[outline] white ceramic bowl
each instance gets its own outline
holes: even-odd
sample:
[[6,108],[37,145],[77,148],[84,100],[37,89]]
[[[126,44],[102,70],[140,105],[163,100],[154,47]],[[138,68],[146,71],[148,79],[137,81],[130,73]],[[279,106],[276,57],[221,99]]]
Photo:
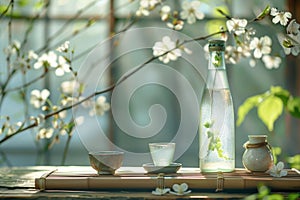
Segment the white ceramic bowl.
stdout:
[[101,151],[97,152],[90,152],[89,154],[89,158],[91,166],[97,171],[99,175],[106,174],[114,174],[116,170],[120,168],[121,167],[123,162],[123,158],[124,152],[116,151]]

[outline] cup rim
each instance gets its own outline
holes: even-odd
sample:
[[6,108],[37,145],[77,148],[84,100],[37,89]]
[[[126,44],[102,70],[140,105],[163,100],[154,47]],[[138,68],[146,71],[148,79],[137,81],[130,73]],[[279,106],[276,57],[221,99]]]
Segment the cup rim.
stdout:
[[108,155],[122,155],[125,153],[121,151],[107,150],[103,150],[105,151],[94,151],[87,153],[90,155],[105,155],[103,156]]
[[153,143],[149,143],[149,145],[174,145],[177,143],[171,142],[151,142]]
[[249,139],[250,137],[254,138],[252,137],[261,138],[267,138],[269,136],[265,135],[248,135]]

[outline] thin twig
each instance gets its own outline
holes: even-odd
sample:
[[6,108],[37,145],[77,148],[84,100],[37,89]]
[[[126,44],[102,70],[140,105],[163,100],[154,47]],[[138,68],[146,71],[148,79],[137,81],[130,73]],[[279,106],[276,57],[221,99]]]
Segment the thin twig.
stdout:
[[5,10],[1,13],[0,18],[1,19],[9,10],[9,9],[11,5],[12,7],[13,1],[11,0]]
[[69,148],[70,143],[72,138],[72,134],[69,133],[68,136],[64,149],[63,153],[62,162],[61,160],[61,165],[65,165],[66,160]]
[[188,40],[185,40],[182,44],[182,45],[186,43],[188,43],[194,41],[205,40],[212,37],[216,35],[222,34],[228,32],[227,30],[224,30],[220,31],[210,34],[206,36],[196,38]]
[[[206,36],[200,37],[193,39],[189,40],[185,40],[172,49],[159,56],[153,56],[137,67],[132,71],[122,77],[119,81],[103,90],[98,91],[90,95],[75,103],[68,106],[62,108],[54,112],[47,114],[44,118],[45,120],[64,111],[71,109],[79,105],[95,96],[111,91],[117,86],[126,80],[131,76],[144,67],[148,64],[160,57],[165,55],[171,52],[184,44],[194,41],[203,40],[207,39],[213,36],[227,32],[225,29],[224,31],[220,31],[215,33],[210,34]],[[1,144],[13,136],[17,134],[25,131],[39,125],[36,121],[35,123],[31,124],[26,127],[22,128],[18,130],[14,133],[5,137],[1,140],[0,139],[0,144]]]
[[0,149],[0,154],[2,158],[2,161],[6,163],[8,167],[9,165],[9,167],[13,166],[9,160],[8,159],[5,152],[1,150]]
[[[14,4],[14,0],[12,0],[10,1],[11,5],[10,16],[8,24],[8,44],[11,45],[12,41],[12,19]],[[7,72],[9,75],[10,71],[11,59],[11,55],[9,52],[6,58],[7,66]],[[2,90],[4,89],[3,87]]]
[[[60,29],[51,36],[48,38],[47,42],[49,43],[65,30],[67,26],[71,24],[75,19],[78,19],[81,14],[89,8],[93,6],[94,4],[98,2],[98,0],[92,2],[85,7],[81,9],[70,19],[63,25],[62,25]],[[53,45],[54,47],[73,37],[81,32],[87,28],[90,27],[91,20],[96,20],[97,18],[98,17],[93,17],[88,21],[87,26],[86,26],[82,29],[74,31],[72,34],[66,37],[60,41]],[[115,11],[133,2],[129,1],[121,5],[115,9]],[[37,50],[38,53],[51,48],[44,46]],[[100,19],[104,19],[107,18],[110,14],[111,13],[109,13],[105,15]]]
[[[23,88],[24,87],[28,87],[38,81],[45,77],[47,74],[48,70],[49,69],[45,68],[44,72],[39,76],[31,80],[26,83],[25,82],[22,86],[18,86],[7,90],[3,90],[6,86],[2,88],[2,92],[3,91],[6,91],[3,93],[7,93],[19,90]],[[136,21],[137,19],[135,18],[127,25],[119,31],[116,33],[115,33],[116,35],[127,31]],[[97,43],[96,45],[94,45],[90,48],[86,50],[80,54],[76,56],[72,59],[72,61],[76,60],[88,53],[98,45]],[[6,85],[8,84],[3,84]],[[101,59],[103,59],[102,57]]]
[[49,41],[45,43],[47,44],[35,52],[40,53],[45,50],[52,49],[53,49],[60,45],[64,42],[68,40],[69,40],[74,37],[80,33],[81,33],[87,30],[87,28],[91,27],[92,23],[93,24],[95,20],[94,16],[93,18],[89,19],[87,23],[86,22],[85,26],[80,29],[75,30],[70,34],[72,35],[67,36],[64,38],[57,42],[53,45],[49,47],[49,45],[48,47]]
[[14,88],[9,89],[5,91],[7,93],[20,90],[20,89],[25,88],[29,86],[43,78],[47,75],[48,70],[45,68],[44,72],[39,76],[25,83],[21,86],[18,86]]
[[[67,29],[65,28],[74,21],[85,11],[95,5],[98,1],[99,0],[94,0],[96,1],[93,1],[84,7],[77,11],[77,12],[71,19],[67,21],[62,25],[60,29],[59,29],[51,36],[47,39],[46,43],[51,43],[49,42],[56,38],[59,34],[63,33],[63,31]],[[45,46],[44,48],[46,48]]]
[[38,19],[39,19],[43,12],[45,12],[48,8],[49,4],[48,3],[44,4],[44,5],[40,12],[35,15],[31,20],[29,25],[26,31],[25,32],[24,38],[21,44],[21,48],[23,48],[27,42],[29,35],[33,28],[34,22]]

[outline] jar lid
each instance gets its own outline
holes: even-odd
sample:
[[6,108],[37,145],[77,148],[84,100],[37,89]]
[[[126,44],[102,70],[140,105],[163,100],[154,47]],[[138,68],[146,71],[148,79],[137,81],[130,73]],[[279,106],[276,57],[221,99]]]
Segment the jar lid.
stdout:
[[209,43],[209,51],[224,51],[225,49],[225,41],[223,40],[210,40]]

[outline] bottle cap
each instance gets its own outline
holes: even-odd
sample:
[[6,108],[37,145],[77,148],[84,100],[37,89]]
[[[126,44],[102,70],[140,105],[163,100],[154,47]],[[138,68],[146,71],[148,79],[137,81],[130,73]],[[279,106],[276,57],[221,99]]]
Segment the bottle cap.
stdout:
[[209,43],[209,51],[224,51],[225,49],[225,41],[223,40],[210,40]]

